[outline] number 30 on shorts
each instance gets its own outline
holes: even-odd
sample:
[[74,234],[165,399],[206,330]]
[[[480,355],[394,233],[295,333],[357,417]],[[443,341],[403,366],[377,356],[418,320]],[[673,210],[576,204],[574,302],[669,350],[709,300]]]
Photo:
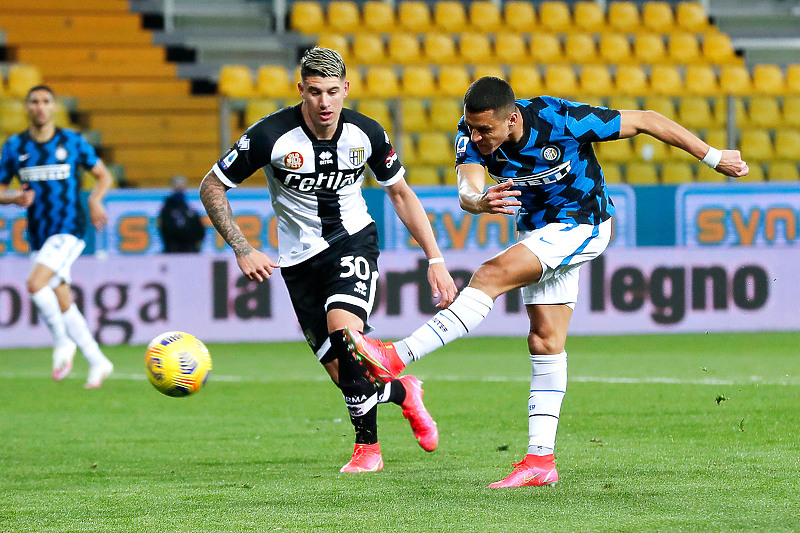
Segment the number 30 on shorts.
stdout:
[[348,278],[354,276],[362,280],[369,280],[371,276],[369,263],[365,257],[348,255],[341,258],[341,265],[344,270],[340,275],[341,278]]

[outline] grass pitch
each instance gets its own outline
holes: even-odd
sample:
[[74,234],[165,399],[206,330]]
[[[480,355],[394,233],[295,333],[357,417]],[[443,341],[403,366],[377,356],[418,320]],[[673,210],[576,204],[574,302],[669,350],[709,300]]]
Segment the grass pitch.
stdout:
[[431,455],[418,448],[397,406],[381,405],[379,420],[385,471],[375,474],[345,475],[337,473],[352,451],[352,431],[341,397],[303,343],[210,345],[215,367],[207,387],[194,397],[175,399],[158,394],[143,377],[143,347],[107,348],[117,371],[100,390],[83,390],[87,364],[77,357],[72,377],[58,384],[50,380],[49,350],[0,350],[0,532],[254,532],[277,531],[361,532],[660,531],[800,531],[800,353],[800,333],[570,338],[568,342],[570,381],[562,412],[556,455],[561,482],[553,487],[496,490],[486,486],[510,472],[510,462],[520,460],[526,448],[529,365],[524,339],[463,339],[410,366],[409,372],[425,379],[426,404],[440,426],[440,447]]

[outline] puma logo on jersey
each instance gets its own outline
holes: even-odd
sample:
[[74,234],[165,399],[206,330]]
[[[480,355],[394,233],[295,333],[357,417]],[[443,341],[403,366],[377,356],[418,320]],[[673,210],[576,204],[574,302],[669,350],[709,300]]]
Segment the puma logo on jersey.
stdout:
[[27,154],[23,154],[19,155],[18,160],[20,163],[23,162],[27,161],[31,155],[26,153]]

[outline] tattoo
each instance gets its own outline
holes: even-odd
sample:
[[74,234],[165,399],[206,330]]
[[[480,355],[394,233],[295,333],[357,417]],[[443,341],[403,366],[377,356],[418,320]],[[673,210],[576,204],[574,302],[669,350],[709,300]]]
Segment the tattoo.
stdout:
[[209,174],[202,182],[200,188],[200,198],[214,227],[233,250],[237,257],[249,254],[253,249],[246,239],[241,230],[235,221],[226,193],[226,187],[216,177]]

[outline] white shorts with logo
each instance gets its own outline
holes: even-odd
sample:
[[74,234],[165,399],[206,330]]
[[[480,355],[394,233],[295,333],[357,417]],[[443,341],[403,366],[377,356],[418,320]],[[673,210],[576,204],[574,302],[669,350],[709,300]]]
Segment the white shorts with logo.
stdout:
[[572,225],[561,223],[552,223],[540,229],[519,233],[517,242],[527,247],[539,258],[543,271],[540,281],[522,288],[523,302],[527,304],[565,304],[573,308],[577,302],[579,273],[581,265],[600,255],[607,248],[611,235],[611,218],[596,226],[582,224]]
[[71,284],[71,267],[74,262],[80,255],[85,247],[85,242],[71,234],[58,234],[52,236],[47,239],[39,251],[33,252],[31,256],[33,264],[41,264],[49,268],[55,272],[49,283],[50,287],[54,288],[62,283]]

